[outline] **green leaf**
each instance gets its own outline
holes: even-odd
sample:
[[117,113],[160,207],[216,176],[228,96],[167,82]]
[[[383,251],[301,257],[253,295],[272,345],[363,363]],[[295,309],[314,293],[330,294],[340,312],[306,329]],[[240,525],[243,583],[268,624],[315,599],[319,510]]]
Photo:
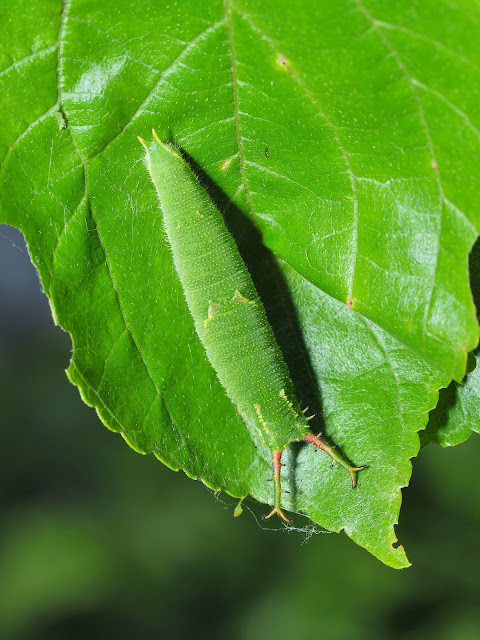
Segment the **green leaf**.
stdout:
[[[352,493],[343,469],[329,470],[329,459],[306,446],[291,447],[287,474],[292,492],[287,506],[304,512],[327,529],[342,530],[392,567],[406,566],[404,550],[394,544],[402,487],[409,483],[411,458],[419,451],[418,435],[437,401],[438,389],[463,376],[468,352],[477,345],[478,328],[468,283],[467,255],[477,235],[479,212],[475,205],[480,180],[473,170],[479,159],[478,5],[469,2],[460,12],[447,2],[303,2],[184,2],[177,4],[44,0],[27,4],[11,3],[0,18],[4,38],[0,55],[2,101],[0,219],[23,230],[57,322],[72,335],[73,356],[68,375],[109,428],[120,432],[140,453],[152,452],[171,467],[240,498],[247,494],[270,503],[269,462],[256,451],[244,425],[220,385],[197,338],[172,264],[155,192],[146,172],[136,135],[149,136],[151,128],[176,141],[194,161],[210,191],[228,217],[288,361],[300,400],[318,412],[313,428],[322,431],[356,464],[370,464]],[[280,259],[277,263],[264,253],[256,232]]]
[[[452,382],[449,387],[441,391],[438,404],[430,416],[427,427],[421,438],[423,446],[433,442],[445,447],[459,444],[465,441],[474,432],[480,433],[480,350],[478,346],[475,351],[469,355],[468,373],[463,383]],[[480,309],[480,243],[477,241],[470,256],[470,271],[472,290],[477,309]]]

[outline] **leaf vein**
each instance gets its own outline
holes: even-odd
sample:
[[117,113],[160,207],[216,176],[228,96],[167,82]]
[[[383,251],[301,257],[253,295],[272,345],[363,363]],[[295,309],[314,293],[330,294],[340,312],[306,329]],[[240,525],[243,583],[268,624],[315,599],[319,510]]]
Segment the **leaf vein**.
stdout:
[[159,78],[149,93],[126,124],[122,127],[121,131],[114,136],[104,147],[90,158],[90,160],[105,152],[126,130],[139,116],[152,98],[162,83],[175,69],[181,62],[183,57],[196,47],[200,41],[216,31],[218,27],[224,24],[225,20],[223,19],[209,26],[194,38],[170,64],[164,71],[162,71]]
[[56,49],[58,45],[54,43],[54,45],[49,46],[31,53],[31,54],[21,59],[15,61],[11,64],[0,71],[0,77],[7,74],[11,71],[17,68],[22,66],[26,63],[30,62],[36,58],[41,57],[45,54],[52,52]]

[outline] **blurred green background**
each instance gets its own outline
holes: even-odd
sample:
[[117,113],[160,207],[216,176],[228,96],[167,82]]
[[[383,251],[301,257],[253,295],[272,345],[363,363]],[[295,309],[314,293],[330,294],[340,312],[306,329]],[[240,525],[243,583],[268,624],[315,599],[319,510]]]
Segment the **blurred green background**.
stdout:
[[480,639],[480,508],[478,474],[480,439],[475,435],[466,443],[449,451],[430,445],[416,458],[411,486],[403,492],[404,504],[397,533],[414,567],[399,572],[386,567],[344,536],[265,530],[261,517],[265,509],[248,502],[242,518],[232,518],[235,501],[224,495],[216,496],[202,485],[164,467],[151,456],[144,457],[132,451],[119,436],[104,428],[93,410],[85,406],[64,373],[70,358],[70,340],[52,321],[47,300],[43,295],[19,232],[0,225],[0,501],[0,639],[31,640],[126,639],[147,637],[280,640],[287,638],[342,640],[349,638],[469,640]]

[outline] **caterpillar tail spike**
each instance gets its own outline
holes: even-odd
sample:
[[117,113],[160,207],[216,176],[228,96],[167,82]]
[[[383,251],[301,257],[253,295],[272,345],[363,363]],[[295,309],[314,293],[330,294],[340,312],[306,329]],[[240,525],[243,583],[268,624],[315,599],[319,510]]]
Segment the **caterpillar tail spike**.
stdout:
[[282,465],[281,463],[282,449],[274,450],[272,454],[272,464],[274,475],[273,479],[274,481],[274,505],[272,511],[263,518],[266,520],[270,519],[273,515],[277,514],[281,518],[288,524],[292,521],[283,513],[281,506],[281,496],[283,491],[281,487],[281,469]]
[[321,438],[310,432],[305,435],[304,440],[314,445],[318,449],[323,451],[329,455],[332,460],[332,467],[336,463],[348,471],[352,481],[352,488],[355,489],[357,485],[356,473],[366,469],[367,465],[356,467],[350,464],[340,456],[336,452],[333,447],[328,446]]

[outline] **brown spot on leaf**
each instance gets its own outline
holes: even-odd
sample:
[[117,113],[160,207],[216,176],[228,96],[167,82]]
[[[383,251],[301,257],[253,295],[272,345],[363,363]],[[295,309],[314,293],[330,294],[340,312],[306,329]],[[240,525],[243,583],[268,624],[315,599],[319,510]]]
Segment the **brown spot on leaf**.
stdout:
[[279,54],[276,61],[277,65],[278,65],[284,68],[288,71],[290,72],[291,71],[291,67],[290,63],[285,57],[280,54]]
[[353,308],[353,300],[352,298],[348,298],[347,301],[347,305],[350,309]]

